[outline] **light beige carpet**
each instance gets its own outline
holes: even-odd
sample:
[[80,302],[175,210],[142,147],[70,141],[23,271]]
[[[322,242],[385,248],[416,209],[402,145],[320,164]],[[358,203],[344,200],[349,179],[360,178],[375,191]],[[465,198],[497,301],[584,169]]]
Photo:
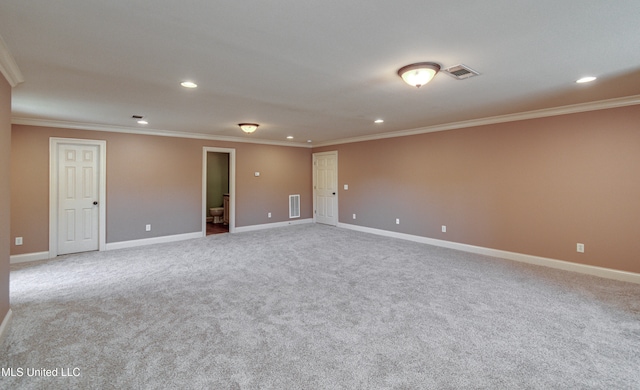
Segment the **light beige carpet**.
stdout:
[[[502,389],[640,389],[640,286],[485,257],[416,243],[318,225],[303,225],[270,230],[213,236],[195,240],[123,250],[63,256],[50,261],[12,266],[11,280],[13,321],[0,350],[0,368],[24,371],[22,376],[1,376],[0,388],[67,389],[148,389],[448,389],[471,388]],[[26,375],[29,369],[59,370],[58,376]]]

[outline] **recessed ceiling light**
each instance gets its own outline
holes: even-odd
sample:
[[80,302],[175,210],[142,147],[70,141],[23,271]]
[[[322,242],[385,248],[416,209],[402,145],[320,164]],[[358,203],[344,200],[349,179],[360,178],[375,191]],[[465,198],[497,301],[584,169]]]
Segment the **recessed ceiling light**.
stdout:
[[197,84],[193,82],[189,81],[183,81],[182,83],[181,81],[181,86],[185,87],[186,88],[197,88]]
[[309,143],[310,143],[313,141],[310,139],[306,141]]
[[146,125],[149,123],[145,120],[141,120],[143,119],[139,120],[138,119],[137,123],[142,125]]
[[577,80],[576,79],[576,83],[586,83],[591,82],[597,79],[595,78],[597,77],[589,76],[588,77],[584,77]]
[[286,138],[288,139],[292,139],[295,137],[291,136],[287,136]]
[[378,119],[374,121],[374,123],[379,124],[384,122],[384,120],[382,119]]

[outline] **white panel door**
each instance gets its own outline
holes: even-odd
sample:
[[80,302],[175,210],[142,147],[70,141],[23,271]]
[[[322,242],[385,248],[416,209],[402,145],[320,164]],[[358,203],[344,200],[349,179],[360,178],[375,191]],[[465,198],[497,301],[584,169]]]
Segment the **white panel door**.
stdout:
[[58,148],[58,199],[57,254],[64,254],[98,250],[99,246],[99,160],[99,145],[82,145],[60,144]]
[[323,153],[317,153],[313,155],[314,173],[313,177],[314,181],[314,193],[315,215],[316,222],[336,226],[338,221],[337,186],[337,152],[325,152]]

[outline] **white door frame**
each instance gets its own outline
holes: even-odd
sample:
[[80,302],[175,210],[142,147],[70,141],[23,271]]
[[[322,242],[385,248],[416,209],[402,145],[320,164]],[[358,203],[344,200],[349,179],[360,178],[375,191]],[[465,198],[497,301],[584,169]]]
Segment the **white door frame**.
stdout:
[[312,156],[312,167],[313,171],[312,174],[313,196],[313,223],[317,223],[316,216],[316,176],[316,166],[315,162],[317,156],[326,155],[335,155],[336,161],[336,172],[335,176],[336,192],[334,205],[335,225],[336,227],[339,222],[339,208],[338,204],[339,200],[338,197],[339,193],[338,188],[338,150],[332,151],[313,153]]
[[58,254],[58,185],[59,181],[58,172],[58,165],[59,157],[58,153],[59,145],[65,144],[98,146],[99,152],[99,167],[98,171],[99,177],[99,199],[97,199],[99,205],[98,250],[102,251],[106,249],[106,140],[94,140],[50,137],[49,153],[50,157],[49,170],[49,258],[55,258]]
[[203,147],[202,184],[202,205],[201,209],[202,219],[202,236],[206,237],[206,226],[207,204],[207,153],[209,152],[224,153],[229,154],[229,233],[235,233],[235,194],[236,160],[236,150],[232,148],[208,147]]

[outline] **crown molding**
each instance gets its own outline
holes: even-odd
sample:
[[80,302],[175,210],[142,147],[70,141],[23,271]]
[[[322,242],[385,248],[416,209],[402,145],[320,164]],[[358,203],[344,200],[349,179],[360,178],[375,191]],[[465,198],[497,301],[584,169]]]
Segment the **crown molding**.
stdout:
[[593,102],[583,103],[525,112],[450,123],[400,131],[348,138],[311,144],[257,139],[251,139],[236,137],[209,135],[198,133],[181,132],[156,129],[144,129],[128,127],[43,119],[12,117],[12,124],[84,130],[136,134],[221,141],[294,147],[311,148],[400,137],[486,125],[555,116],[598,110],[615,108],[640,104],[640,95],[623,97]]
[[311,148],[312,146],[306,143],[301,143],[278,141],[259,139],[250,139],[238,137],[209,135],[205,134],[164,130],[158,129],[144,129],[129,127],[86,123],[43,119],[12,117],[11,124],[20,125],[46,127],[70,129],[108,132],[157,136],[207,140],[242,143],[261,144],[268,145],[294,147]]
[[17,65],[14,58],[11,54],[8,47],[3,39],[0,35],[0,71],[12,87],[16,87],[20,83],[24,82],[24,78]]
[[339,140],[323,142],[314,144],[314,147],[319,147],[374,140],[400,137],[472,127],[486,125],[532,119],[563,115],[598,110],[615,108],[640,104],[640,95],[630,96],[577,104],[504,115],[469,120],[400,131],[383,133],[358,137],[347,138]]

